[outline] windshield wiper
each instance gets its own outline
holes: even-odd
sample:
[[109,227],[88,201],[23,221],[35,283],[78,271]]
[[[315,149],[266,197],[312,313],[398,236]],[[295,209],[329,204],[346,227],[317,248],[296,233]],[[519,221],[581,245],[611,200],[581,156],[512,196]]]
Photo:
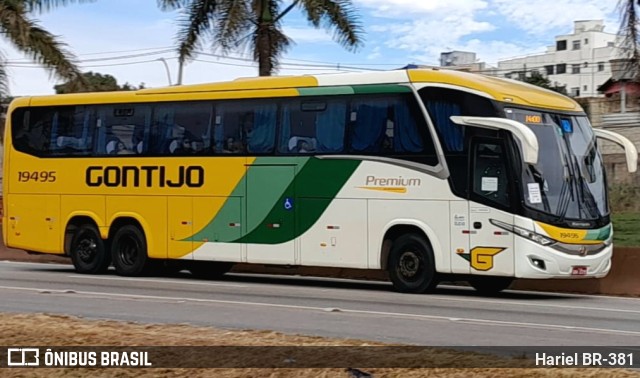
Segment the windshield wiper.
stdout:
[[[582,204],[584,204],[589,216],[593,218],[601,217],[600,211],[597,206],[595,199],[591,191],[588,187],[582,174],[580,174],[578,178],[577,184],[579,190],[577,191],[579,195],[578,202],[579,211],[582,212]],[[578,159],[574,155],[574,163],[578,168]]]
[[[571,160],[566,152],[563,151],[564,167],[566,169],[567,173],[560,192],[558,208],[560,216],[560,222],[564,222],[571,201],[575,201],[574,194],[574,187],[577,190],[575,183],[576,178],[572,167]],[[577,198],[577,192],[576,195]]]

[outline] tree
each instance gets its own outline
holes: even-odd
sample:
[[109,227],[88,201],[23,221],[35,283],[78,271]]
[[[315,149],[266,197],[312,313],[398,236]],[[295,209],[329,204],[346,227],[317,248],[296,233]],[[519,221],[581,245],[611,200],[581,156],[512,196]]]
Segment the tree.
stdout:
[[566,85],[561,86],[556,83],[552,83],[547,77],[543,76],[540,72],[536,71],[532,71],[530,75],[524,77],[523,81],[527,83],[558,92],[562,94],[567,95]]
[[622,40],[621,44],[622,58],[628,59],[628,63],[624,70],[633,74],[635,76],[640,76],[640,70],[640,15],[638,11],[638,5],[640,5],[640,0],[619,0],[618,4],[621,14],[621,24],[618,33]]
[[116,78],[110,75],[91,72],[87,72],[82,74],[80,78],[71,80],[59,85],[55,85],[54,88],[57,94],[84,92],[126,91],[135,90],[144,88],[144,83],[142,83],[137,87],[127,83],[121,86],[117,82]]
[[195,51],[200,45],[203,38],[210,37],[223,54],[238,49],[245,49],[251,52],[254,60],[258,63],[260,76],[269,76],[277,71],[280,59],[293,42],[282,30],[282,19],[295,8],[301,10],[311,25],[316,28],[322,26],[333,31],[334,40],[349,50],[356,50],[362,43],[362,29],[351,0],[293,0],[282,10],[283,0],[157,0],[163,10],[181,10],[180,29],[177,36],[179,59],[181,64],[194,57]]
[[[73,80],[80,77],[81,72],[74,62],[74,56],[66,49],[66,45],[53,35],[41,27],[36,20],[32,18],[34,14],[43,12],[59,6],[63,6],[72,3],[88,2],[93,0],[0,0],[0,34],[19,51],[27,55],[36,62],[41,64],[56,77],[63,80]],[[4,59],[0,59],[0,95],[8,94],[8,85],[6,68]]]

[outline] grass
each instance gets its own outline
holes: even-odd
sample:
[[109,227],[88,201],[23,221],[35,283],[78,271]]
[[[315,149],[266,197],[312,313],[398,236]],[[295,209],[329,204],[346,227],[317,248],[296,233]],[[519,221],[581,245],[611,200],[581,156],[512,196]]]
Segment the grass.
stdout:
[[[119,346],[151,346],[155,345],[174,346],[180,345],[185,346],[337,346],[348,347],[385,345],[375,342],[283,334],[269,331],[229,330],[186,325],[148,324],[83,319],[66,315],[16,314],[0,313],[0,345],[13,346],[81,346],[94,347],[102,345]],[[618,369],[580,368],[518,368],[509,366],[523,366],[523,360],[436,348],[431,348],[423,353],[394,356],[404,360],[409,364],[418,361],[424,365],[444,363],[449,366],[461,364],[481,364],[488,367],[469,369],[453,368],[409,369],[371,368],[363,369],[377,377],[419,378],[427,376],[442,378],[482,377],[493,378],[527,377],[534,378],[563,378],[568,377],[593,378],[606,376],[612,378],[640,378],[640,372]],[[52,378],[81,377],[117,377],[121,378],[136,377],[175,377],[206,378],[210,377],[229,378],[261,377],[270,378],[301,378],[305,377],[330,378],[349,378],[345,369],[198,369],[171,369],[158,367],[145,369],[105,368],[89,369],[83,368],[2,369],[2,376],[7,378],[40,377]],[[259,362],[262,355],[246,355],[246,363]],[[348,348],[336,348],[331,359],[339,358],[339,353],[348,353]],[[390,356],[387,362],[398,363]],[[213,360],[217,356],[207,356]]]
[[612,218],[614,230],[614,246],[633,246],[637,247],[640,246],[640,213],[634,212],[624,212],[620,213],[616,213],[612,214]]

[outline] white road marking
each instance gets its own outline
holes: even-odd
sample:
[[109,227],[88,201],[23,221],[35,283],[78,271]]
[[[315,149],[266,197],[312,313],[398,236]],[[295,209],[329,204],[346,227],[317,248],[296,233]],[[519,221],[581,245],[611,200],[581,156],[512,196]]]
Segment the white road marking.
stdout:
[[[527,328],[536,328],[583,332],[593,332],[609,334],[617,334],[627,336],[640,336],[640,331],[630,331],[611,329],[539,323],[535,323],[465,318],[393,312],[363,310],[347,309],[341,308],[336,314],[336,316],[346,313],[397,317],[414,319],[440,321],[449,321],[494,326],[505,326]],[[153,300],[164,300],[185,301],[199,303],[209,303],[263,307],[284,308],[288,309],[317,311],[324,312],[326,308],[310,306],[289,305],[283,304],[253,302],[207,299],[183,297],[155,296],[147,295],[78,291],[77,294],[84,295],[88,295],[94,298],[98,297],[130,299]],[[5,286],[0,286],[0,289],[21,291],[36,292],[46,291],[51,294],[69,295],[63,290],[52,290],[36,288],[29,288]]]
[[[447,297],[434,295],[427,298],[430,300],[436,300],[460,302],[468,303],[471,302],[478,303],[495,304],[510,305],[523,306],[542,307],[563,309],[582,310],[587,310],[611,312],[634,313],[640,314],[640,310],[628,310],[624,309],[608,308],[585,306],[559,305],[542,303],[519,301],[494,300],[490,299],[481,299],[463,298]],[[640,300],[638,300],[639,304],[640,306]]]
[[77,279],[97,280],[120,281],[145,282],[156,283],[164,283],[186,285],[214,286],[243,288],[247,287],[246,285],[234,284],[221,283],[199,282],[191,282],[178,279],[157,279],[137,278],[119,277],[97,276],[75,275],[67,275],[67,277]]
[[[536,307],[541,307],[574,310],[586,310],[619,313],[636,313],[640,314],[640,310],[634,310],[584,306],[562,305],[535,302],[517,301],[486,299],[460,298],[452,296],[433,295],[422,297],[426,300],[425,304],[432,300],[441,301],[462,302],[466,303],[470,302],[479,303]],[[177,283],[183,285],[233,287],[239,288],[256,287],[252,284],[246,285],[225,283],[197,282],[182,281],[179,279],[171,280],[117,277],[101,276],[69,275],[67,277],[78,279],[97,280],[128,281],[133,281],[159,283]],[[634,301],[640,303],[640,298],[636,298],[605,296],[596,296],[576,294],[539,292],[527,291],[513,291],[516,293],[528,293],[540,295],[556,295],[560,298],[577,298],[581,297],[596,298],[603,298],[627,301]],[[38,265],[51,267],[57,265],[50,263],[41,263],[6,261],[0,261],[0,264],[31,265]],[[247,274],[241,274],[247,276],[273,277],[274,279],[290,278],[300,279],[305,277],[294,277],[273,275]],[[342,279],[335,279],[340,281],[355,282],[363,282],[354,280]],[[459,288],[461,287],[447,285],[447,288]],[[327,291],[326,289],[312,288],[323,292]],[[330,278],[322,278],[328,281],[336,281]],[[305,288],[303,290],[309,290],[310,288]],[[272,283],[268,286],[274,286]]]

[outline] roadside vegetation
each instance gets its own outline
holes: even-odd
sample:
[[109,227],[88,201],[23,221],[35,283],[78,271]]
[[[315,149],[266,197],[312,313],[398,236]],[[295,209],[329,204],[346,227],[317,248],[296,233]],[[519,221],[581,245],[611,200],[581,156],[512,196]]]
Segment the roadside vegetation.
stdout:
[[[181,325],[142,324],[126,322],[89,320],[68,316],[33,314],[0,314],[0,344],[11,346],[25,346],[42,345],[63,347],[68,346],[150,346],[338,346],[346,347],[367,346],[383,346],[383,344],[358,340],[336,339],[309,336],[287,335],[270,331],[229,330]],[[431,348],[425,352],[406,356],[407,363],[414,364],[419,359],[423,364],[436,363],[450,366],[475,363],[495,367],[480,369],[443,368],[435,369],[377,369],[362,367],[353,367],[377,377],[400,377],[404,378],[431,377],[581,377],[640,378],[640,373],[621,369],[598,369],[498,368],[498,366],[522,366],[522,359],[501,357],[437,348]],[[356,377],[358,373],[350,374],[344,369],[167,369],[163,368],[129,369],[114,368],[102,369],[3,369],[2,377],[69,377],[165,377],[174,376],[235,378],[242,377]],[[246,362],[260,361],[261,355],[247,355]],[[336,357],[345,352],[345,348],[336,348]]]
[[636,247],[640,246],[640,187],[622,184],[614,184],[609,187],[609,200],[612,212],[612,218],[614,230],[614,245],[619,246],[632,246]]

